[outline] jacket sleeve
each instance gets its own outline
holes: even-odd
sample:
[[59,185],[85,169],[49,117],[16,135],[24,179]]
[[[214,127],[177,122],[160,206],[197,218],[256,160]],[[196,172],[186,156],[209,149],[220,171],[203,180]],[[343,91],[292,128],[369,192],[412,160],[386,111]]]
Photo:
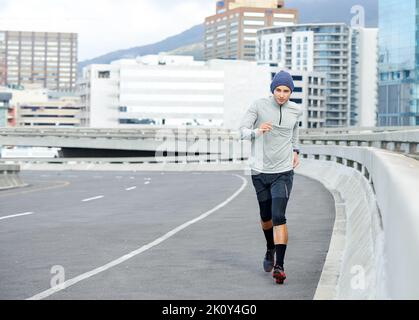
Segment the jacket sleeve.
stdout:
[[257,120],[258,116],[257,110],[257,106],[256,104],[252,104],[245,114],[240,124],[240,139],[243,140],[252,140],[260,136],[261,134],[258,129],[259,128],[254,128],[254,126]]
[[298,117],[293,129],[292,142],[293,151],[295,151],[299,153],[299,124],[302,118],[302,112],[301,112]]

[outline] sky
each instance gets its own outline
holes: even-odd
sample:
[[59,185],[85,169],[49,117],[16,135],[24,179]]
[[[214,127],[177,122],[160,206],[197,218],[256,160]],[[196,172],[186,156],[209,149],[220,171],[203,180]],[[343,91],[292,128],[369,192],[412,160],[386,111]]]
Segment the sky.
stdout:
[[79,51],[78,57],[79,61],[95,57],[116,50],[144,45],[156,42],[170,36],[175,35],[203,22],[205,17],[215,13],[215,0],[210,0],[0,0],[0,30],[41,31],[73,32],[78,33]]
[[[180,33],[196,25],[204,22],[205,17],[215,14],[215,6],[216,0],[0,0],[0,30],[73,32],[78,33],[78,60],[81,61],[93,58],[113,51],[155,43],[169,37]],[[285,0],[285,6],[289,8],[297,8],[300,12],[300,21],[305,22],[350,22],[351,16],[350,9],[353,4],[361,3],[365,7],[368,20],[376,24],[377,16],[377,0]]]

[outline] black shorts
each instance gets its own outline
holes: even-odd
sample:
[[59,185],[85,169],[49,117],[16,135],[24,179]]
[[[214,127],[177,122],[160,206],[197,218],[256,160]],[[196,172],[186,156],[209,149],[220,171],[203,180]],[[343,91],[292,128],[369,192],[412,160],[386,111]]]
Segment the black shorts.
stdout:
[[282,225],[286,224],[286,220],[285,216],[287,204],[289,199],[293,184],[294,171],[292,170],[286,172],[269,174],[267,173],[262,173],[252,170],[252,180],[256,193],[259,205],[261,219],[265,222],[272,220],[274,226]]

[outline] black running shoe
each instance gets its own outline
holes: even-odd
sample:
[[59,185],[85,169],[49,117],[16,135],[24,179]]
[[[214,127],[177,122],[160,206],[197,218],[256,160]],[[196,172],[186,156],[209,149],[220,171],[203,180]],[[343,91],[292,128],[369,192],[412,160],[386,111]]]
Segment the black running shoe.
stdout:
[[263,262],[263,267],[265,272],[271,272],[274,266],[274,259],[275,249],[268,249],[266,252]]
[[286,279],[286,275],[283,268],[277,265],[274,268],[273,274],[273,278],[275,278],[277,284],[283,284],[285,279]]

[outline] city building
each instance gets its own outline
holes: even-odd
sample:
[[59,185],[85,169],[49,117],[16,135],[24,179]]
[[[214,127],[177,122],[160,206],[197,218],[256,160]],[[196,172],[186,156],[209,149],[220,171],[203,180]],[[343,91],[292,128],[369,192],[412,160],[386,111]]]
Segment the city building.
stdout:
[[9,93],[0,91],[0,127],[6,127],[8,126],[9,106],[12,95]]
[[41,85],[27,85],[26,89],[14,89],[6,87],[1,87],[0,92],[10,95],[10,100],[8,104],[8,121],[7,126],[11,127],[16,126],[22,127],[29,126],[61,126],[72,127],[80,125],[80,117],[81,107],[79,102],[80,98],[74,94],[55,96],[58,94],[41,87]]
[[350,116],[350,126],[367,127],[374,127],[377,125],[378,105],[378,28],[352,28],[351,55],[351,69]]
[[379,0],[379,101],[378,126],[410,126],[419,125],[419,30],[419,2],[416,0],[406,0],[402,1],[390,0]]
[[256,32],[261,28],[272,26],[284,26],[293,25],[298,22],[298,11],[294,9],[288,9],[284,8],[284,1],[272,0],[227,0],[216,2],[216,14],[205,18],[204,60],[215,59],[230,59],[255,60],[256,38]]
[[31,126],[31,127],[35,126],[76,127],[80,126],[80,116],[81,107],[79,103],[79,98],[70,97],[57,100],[42,102],[23,103],[19,105],[18,110],[17,108],[18,120],[17,125],[21,127]]
[[326,100],[325,96],[326,86],[326,74],[321,72],[314,72],[294,70],[289,70],[289,71],[293,78],[295,87],[290,100],[301,105],[303,110],[303,115],[300,127],[309,129],[316,128],[321,128],[325,126],[326,112]]
[[256,62],[229,60],[194,61],[193,57],[175,56],[169,56],[163,54],[115,61],[108,65],[89,65],[83,69],[83,76],[79,83],[78,88],[82,104],[81,125],[91,127],[134,127],[140,125],[201,126],[217,126],[234,129],[238,126],[237,119],[238,115],[242,115],[255,99],[269,95],[269,88],[271,79],[269,66],[257,66]]
[[77,33],[38,32],[16,31],[0,31],[0,85],[7,86],[25,86],[28,84],[39,84],[48,89],[60,91],[72,91],[75,89],[77,70]]
[[[258,64],[269,65],[284,69],[324,73],[326,77],[326,88],[324,92],[326,108],[324,127],[342,127],[354,125],[358,125],[360,110],[367,109],[372,114],[376,113],[377,97],[376,90],[372,93],[368,91],[373,85],[363,88],[361,80],[374,82],[377,77],[377,73],[374,69],[377,59],[377,41],[369,43],[363,39],[371,39],[370,33],[358,29],[356,33],[344,23],[322,23],[320,24],[302,24],[291,26],[263,28],[258,31],[256,57]],[[351,70],[358,71],[357,78],[351,78]],[[351,103],[351,98],[358,98],[357,102]],[[354,91],[350,91],[352,82],[354,82]],[[363,37],[367,33],[369,37]]]

